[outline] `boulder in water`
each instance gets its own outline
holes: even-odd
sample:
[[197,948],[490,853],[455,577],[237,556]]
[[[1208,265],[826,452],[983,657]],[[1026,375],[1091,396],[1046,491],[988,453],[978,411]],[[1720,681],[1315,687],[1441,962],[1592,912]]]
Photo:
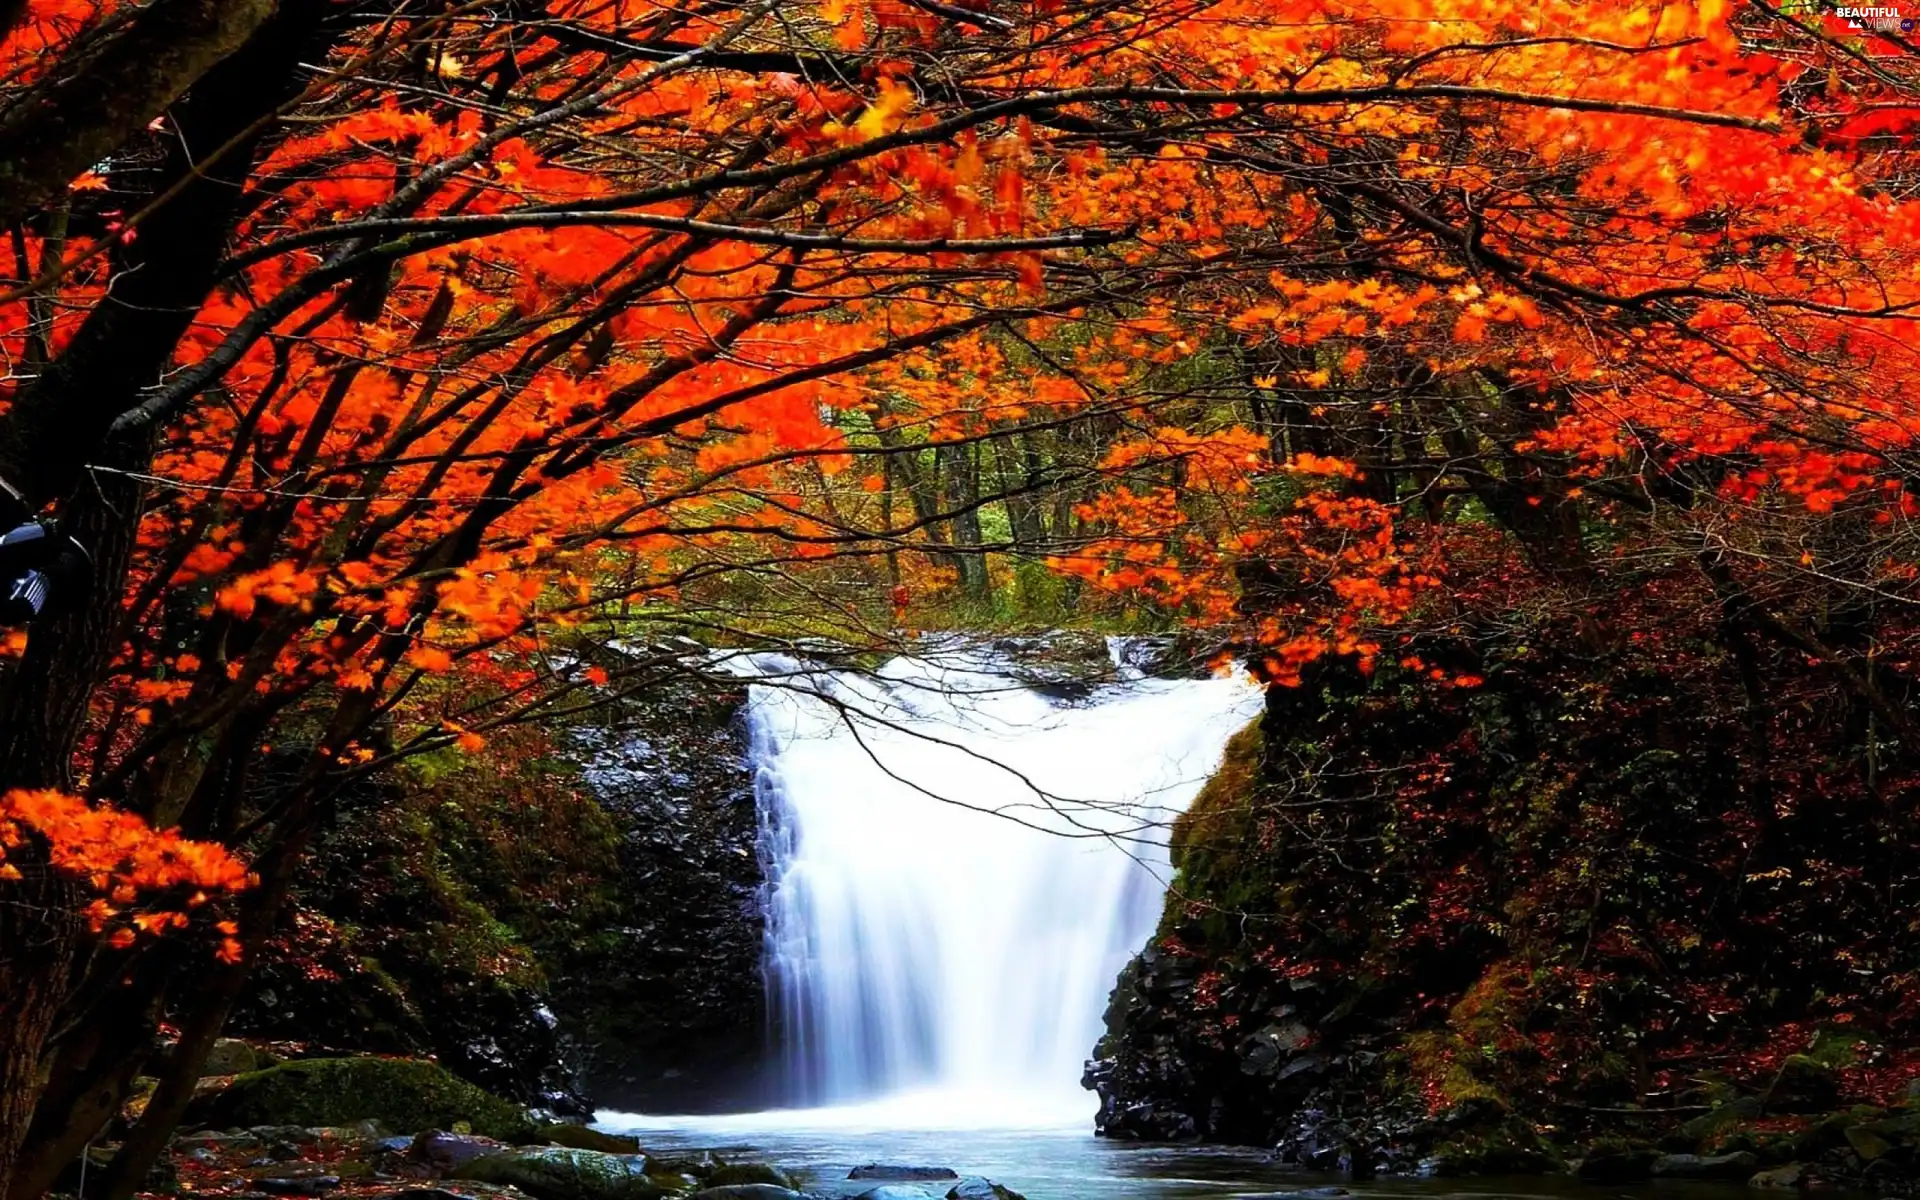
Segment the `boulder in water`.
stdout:
[[787,1173],[770,1165],[758,1163],[721,1164],[713,1168],[707,1176],[706,1183],[711,1187],[739,1184],[767,1184],[791,1190],[797,1190],[797,1182]]
[[856,1167],[849,1172],[848,1180],[913,1181],[957,1180],[961,1177],[951,1168],[941,1167],[887,1164],[868,1164]]
[[971,1177],[963,1180],[946,1193],[946,1200],[1026,1200],[1021,1194],[996,1182],[981,1177]]
[[1791,1163],[1786,1165],[1758,1172],[1748,1180],[1748,1187],[1763,1190],[1803,1190],[1809,1187],[1811,1176],[1807,1166],[1799,1163]]
[[1652,1173],[1655,1178],[1741,1181],[1750,1178],[1758,1167],[1758,1156],[1751,1152],[1739,1151],[1722,1155],[1668,1154],[1656,1159],[1652,1166]]
[[374,1200],[528,1200],[526,1193],[512,1187],[468,1181],[445,1181],[438,1183],[400,1189],[374,1198]]
[[510,1151],[474,1159],[451,1172],[452,1178],[517,1187],[539,1200],[655,1200],[674,1193],[671,1187],[649,1175],[649,1160],[644,1154],[620,1155],[561,1147],[539,1147]]
[[723,1185],[706,1188],[691,1195],[687,1200],[806,1200],[802,1193],[776,1185],[763,1183],[744,1183]]
[[586,1125],[571,1123],[553,1123],[541,1126],[538,1134],[553,1145],[620,1154],[640,1153],[641,1148],[637,1139],[631,1136],[609,1134]]

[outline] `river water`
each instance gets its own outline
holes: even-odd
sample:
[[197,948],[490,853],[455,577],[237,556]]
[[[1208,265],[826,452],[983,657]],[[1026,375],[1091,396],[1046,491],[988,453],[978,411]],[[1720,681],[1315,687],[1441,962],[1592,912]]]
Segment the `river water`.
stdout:
[[[1032,1200],[1256,1200],[1313,1189],[1339,1188],[1350,1192],[1349,1200],[1620,1200],[1749,1200],[1755,1193],[1735,1185],[1664,1183],[1608,1187],[1586,1185],[1564,1176],[1350,1182],[1270,1164],[1258,1149],[1191,1145],[1150,1145],[1095,1138],[1085,1128],[932,1130],[894,1128],[895,1115],[873,1105],[836,1110],[788,1111],[699,1118],[652,1118],[627,1114],[603,1114],[602,1129],[636,1134],[650,1151],[710,1150],[739,1160],[772,1162],[799,1173],[808,1192],[831,1197],[853,1197],[875,1185],[846,1179],[852,1168],[869,1162],[948,1167],[963,1175],[981,1175],[1005,1184]],[[928,1185],[930,1195],[943,1196],[948,1184]]]

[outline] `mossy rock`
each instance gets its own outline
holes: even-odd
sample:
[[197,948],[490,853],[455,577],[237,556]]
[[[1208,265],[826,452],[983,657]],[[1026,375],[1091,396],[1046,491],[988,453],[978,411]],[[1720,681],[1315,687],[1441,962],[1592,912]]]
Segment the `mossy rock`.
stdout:
[[211,1127],[229,1128],[273,1125],[346,1126],[370,1119],[400,1134],[464,1124],[476,1133],[505,1141],[526,1141],[536,1136],[536,1127],[522,1108],[456,1077],[438,1065],[423,1060],[357,1057],[301,1060],[238,1076],[212,1103],[204,1121]]
[[1597,1141],[1587,1149],[1577,1168],[1577,1175],[1586,1182],[1611,1184],[1643,1180],[1652,1177],[1654,1166],[1661,1156],[1656,1148],[1636,1142],[1621,1139],[1607,1138]]
[[1835,1069],[1807,1054],[1794,1054],[1784,1059],[1777,1074],[1762,1099],[1768,1113],[1819,1112],[1832,1109],[1839,1096],[1839,1080]]
[[618,1154],[636,1154],[642,1150],[637,1139],[630,1136],[608,1134],[588,1126],[565,1123],[553,1123],[539,1127],[539,1137],[556,1146]]
[[657,1200],[676,1191],[669,1184],[651,1176],[647,1156],[636,1154],[613,1154],[563,1147],[534,1147],[481,1157],[456,1168],[451,1178],[516,1187],[539,1200]]
[[705,1182],[710,1187],[739,1184],[768,1184],[798,1191],[798,1183],[787,1173],[770,1165],[755,1163],[737,1164],[726,1164],[715,1169]]
[[[1736,1097],[1684,1122],[1675,1132],[1674,1140],[1689,1149],[1722,1147],[1723,1143],[1737,1132],[1742,1123],[1761,1117],[1764,1108],[1757,1097]],[[1726,1147],[1727,1152],[1753,1148],[1750,1146]]]
[[1510,1118],[1447,1138],[1436,1145],[1431,1156],[1423,1164],[1424,1173],[1447,1177],[1474,1175],[1535,1174],[1562,1170],[1564,1164],[1550,1145],[1524,1120]]

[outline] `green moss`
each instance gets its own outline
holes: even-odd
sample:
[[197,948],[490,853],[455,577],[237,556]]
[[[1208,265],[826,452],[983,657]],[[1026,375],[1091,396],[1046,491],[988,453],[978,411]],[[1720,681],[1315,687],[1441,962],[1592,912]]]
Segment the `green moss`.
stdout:
[[452,1178],[516,1187],[539,1200],[657,1200],[671,1193],[668,1184],[647,1174],[648,1160],[642,1155],[619,1155],[562,1147],[543,1147],[484,1156],[455,1169]]
[[523,1140],[536,1135],[535,1127],[523,1109],[458,1078],[434,1063],[413,1059],[367,1058],[301,1060],[238,1076],[212,1107],[209,1124],[219,1127],[248,1127],[266,1125],[343,1126],[371,1119],[402,1134],[466,1122],[475,1133],[505,1140]]
[[1174,866],[1183,872],[1223,873],[1237,869],[1252,811],[1251,801],[1265,743],[1258,720],[1248,724],[1228,740],[1219,769],[1210,777],[1188,809],[1175,821],[1169,842]]
[[1437,1144],[1427,1165],[1433,1174],[1444,1176],[1499,1174],[1530,1174],[1560,1170],[1564,1164],[1552,1147],[1523,1119],[1508,1117],[1456,1135]]
[[1859,1056],[1859,1050],[1864,1040],[1859,1030],[1828,1027],[1819,1029],[1805,1053],[1806,1058],[1823,1067],[1835,1070],[1856,1066]]
[[1207,941],[1228,940],[1234,926],[1228,914],[1269,911],[1274,907],[1277,882],[1265,860],[1258,830],[1257,784],[1265,746],[1260,724],[1257,720],[1236,733],[1227,743],[1221,764],[1186,811],[1175,822],[1169,839],[1172,861],[1178,873],[1170,890],[1161,933],[1170,933],[1187,918],[1189,902],[1196,902],[1202,915],[1197,918],[1197,929]]
[[741,1184],[765,1184],[797,1190],[798,1184],[792,1177],[782,1170],[765,1164],[750,1163],[720,1165],[705,1181],[705,1186],[712,1187]]
[[538,1131],[540,1136],[553,1145],[564,1147],[619,1154],[632,1154],[641,1152],[638,1140],[630,1136],[613,1135],[582,1125],[555,1123],[541,1126]]

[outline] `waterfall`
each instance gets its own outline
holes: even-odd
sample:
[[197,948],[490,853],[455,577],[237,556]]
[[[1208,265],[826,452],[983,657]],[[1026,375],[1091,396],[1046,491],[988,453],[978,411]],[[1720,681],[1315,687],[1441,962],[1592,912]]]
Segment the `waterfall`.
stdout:
[[1151,935],[1165,891],[1167,827],[1217,765],[1226,739],[1259,709],[1259,690],[1243,678],[1155,680],[1123,668],[1120,681],[1065,702],[1024,685],[977,653],[895,660],[871,675],[819,671],[794,661],[758,657],[748,705],[767,881],[767,980],[783,1039],[789,1101],[797,1105],[855,1106],[898,1126],[1084,1124],[1095,1104],[1078,1081],[1117,972]]

